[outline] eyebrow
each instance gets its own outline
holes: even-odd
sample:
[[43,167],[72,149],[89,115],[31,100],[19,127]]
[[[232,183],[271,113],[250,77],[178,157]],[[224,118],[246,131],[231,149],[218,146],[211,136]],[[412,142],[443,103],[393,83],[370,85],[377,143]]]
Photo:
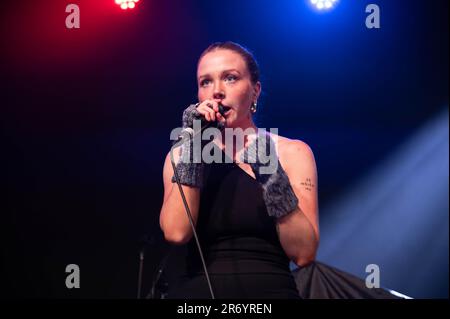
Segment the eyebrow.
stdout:
[[[239,74],[241,73],[236,69],[228,69],[221,72],[223,73],[221,74],[226,73],[232,71],[234,71],[238,73]],[[205,74],[200,76],[199,75],[198,79],[201,79],[205,77],[209,76],[209,74]]]

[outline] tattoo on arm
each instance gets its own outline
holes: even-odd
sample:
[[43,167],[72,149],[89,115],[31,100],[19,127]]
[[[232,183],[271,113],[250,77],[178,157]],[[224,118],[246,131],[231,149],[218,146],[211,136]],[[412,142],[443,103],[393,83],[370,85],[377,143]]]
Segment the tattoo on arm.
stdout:
[[306,180],[300,183],[306,190],[311,191],[312,191],[312,190],[315,186],[312,182],[310,178],[307,178]]

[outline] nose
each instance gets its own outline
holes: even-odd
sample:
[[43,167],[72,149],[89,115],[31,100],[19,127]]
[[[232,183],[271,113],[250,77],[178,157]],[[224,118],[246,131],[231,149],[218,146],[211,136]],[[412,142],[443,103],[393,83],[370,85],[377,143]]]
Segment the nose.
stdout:
[[213,95],[213,99],[218,100],[223,100],[225,98],[225,94],[220,84],[216,84],[214,87]]
[[223,100],[225,97],[225,95],[223,91],[217,91],[219,92],[214,92],[213,97],[214,99],[219,100]]

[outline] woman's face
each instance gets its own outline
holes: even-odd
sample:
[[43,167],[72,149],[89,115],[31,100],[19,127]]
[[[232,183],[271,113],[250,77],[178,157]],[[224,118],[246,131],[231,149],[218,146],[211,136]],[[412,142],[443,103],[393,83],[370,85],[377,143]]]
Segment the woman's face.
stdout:
[[252,84],[250,74],[245,62],[241,55],[233,51],[225,49],[217,49],[204,55],[199,62],[197,72],[198,94],[198,98],[200,102],[207,100],[213,100],[222,104],[226,108],[225,118],[227,127],[246,127],[252,123],[250,107],[253,102],[256,102],[259,96],[261,87],[260,82]]

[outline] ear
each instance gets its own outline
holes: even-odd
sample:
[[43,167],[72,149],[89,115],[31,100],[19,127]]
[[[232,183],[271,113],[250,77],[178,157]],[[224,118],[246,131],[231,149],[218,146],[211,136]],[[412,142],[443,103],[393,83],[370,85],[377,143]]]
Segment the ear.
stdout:
[[253,91],[255,99],[256,100],[258,100],[259,97],[261,92],[261,83],[259,80],[257,83],[253,85]]

